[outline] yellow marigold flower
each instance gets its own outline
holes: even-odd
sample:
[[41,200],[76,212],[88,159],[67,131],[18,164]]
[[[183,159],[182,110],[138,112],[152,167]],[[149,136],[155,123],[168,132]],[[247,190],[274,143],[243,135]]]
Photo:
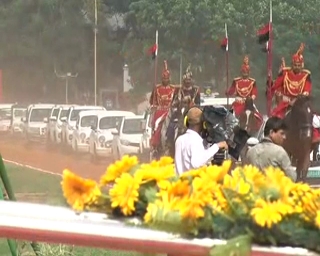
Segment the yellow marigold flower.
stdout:
[[163,156],[163,158],[162,156],[158,162],[159,166],[162,167],[169,165],[172,165],[174,162],[173,158],[167,156]]
[[160,190],[166,190],[170,187],[171,187],[172,184],[173,183],[168,180],[162,180],[158,182],[157,185]]
[[229,171],[232,163],[231,160],[227,160],[229,161],[224,161],[222,165],[221,166],[213,165],[207,167],[205,172],[200,174],[202,178],[203,177],[204,177],[208,179],[208,181],[214,181],[218,182],[222,181],[225,176]]
[[251,185],[248,183],[242,178],[236,178],[229,175],[226,175],[226,176],[223,182],[223,188],[226,188],[231,189],[239,193],[240,194],[244,195],[248,194],[251,190]]
[[263,173],[261,170],[254,166],[250,165],[247,165],[242,168],[241,167],[232,172],[232,176],[236,178],[241,178],[246,180],[247,182],[253,184],[257,191],[264,183],[265,185],[265,177]]
[[190,186],[188,181],[186,180],[178,180],[178,181],[171,183],[171,185],[168,189],[169,196],[176,197],[180,197],[189,196],[191,192],[191,186]]
[[93,203],[98,199],[101,194],[100,190],[97,183],[93,180],[88,179],[84,179],[78,176],[67,169],[63,171],[63,175],[61,184],[63,192],[63,194],[67,201],[70,206],[75,210],[82,211],[88,206]]
[[180,214],[181,214],[182,218],[191,220],[195,220],[201,218],[205,216],[204,208],[205,204],[202,198],[202,194],[197,194],[193,193],[189,198],[184,198],[180,201],[178,202]]
[[168,164],[164,166],[160,167],[154,167],[150,165],[146,164],[143,164],[135,173],[141,176],[143,180],[147,181],[151,181],[153,180],[157,182],[159,182],[163,180],[167,180],[168,179],[176,176],[175,169],[173,164]]
[[219,202],[216,200],[212,200],[209,205],[211,207],[213,215],[214,214],[215,214],[221,211],[222,209]]
[[106,171],[104,175],[101,177],[100,182],[103,186],[111,182],[113,182],[124,173],[126,173],[130,171],[134,166],[138,165],[138,158],[135,156],[131,156],[125,155],[122,159],[117,161],[109,166]]
[[289,215],[293,213],[294,213],[294,207],[291,205],[283,202],[279,200],[275,202],[274,203],[274,207],[276,207],[277,211],[283,216]]
[[128,173],[124,173],[120,176],[121,177],[116,179],[115,184],[111,190],[110,188],[109,194],[111,198],[111,207],[114,208],[120,207],[121,210],[123,214],[127,216],[132,215],[135,210],[135,204],[138,200],[139,194],[139,190],[141,182],[141,177],[137,175],[133,176]]
[[259,226],[264,227],[270,228],[275,224],[279,223],[282,219],[282,217],[280,213],[277,209],[277,205],[273,203],[267,202],[263,200],[258,200],[256,203],[256,207],[254,207],[251,211],[250,215],[252,216],[254,220]]
[[315,224],[319,229],[320,227],[320,210],[318,210],[316,216],[315,220]]
[[206,167],[202,167],[198,169],[190,170],[186,172],[185,172],[181,175],[180,176],[181,178],[190,177],[196,177],[200,176],[201,173],[205,171],[207,167],[205,166]]

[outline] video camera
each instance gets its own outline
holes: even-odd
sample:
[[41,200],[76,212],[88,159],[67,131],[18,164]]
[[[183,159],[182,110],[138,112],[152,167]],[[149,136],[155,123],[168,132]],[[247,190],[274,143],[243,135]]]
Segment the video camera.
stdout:
[[238,121],[232,113],[223,106],[214,107],[216,106],[205,106],[203,109],[203,114],[202,118],[204,123],[204,128],[202,132],[202,137],[208,145],[213,145],[214,143],[218,143],[222,141],[226,141],[229,147],[228,152],[223,150],[219,150],[213,157],[212,164],[219,165],[230,156],[237,160],[239,159],[240,153],[247,141],[250,136],[246,131],[239,128]]

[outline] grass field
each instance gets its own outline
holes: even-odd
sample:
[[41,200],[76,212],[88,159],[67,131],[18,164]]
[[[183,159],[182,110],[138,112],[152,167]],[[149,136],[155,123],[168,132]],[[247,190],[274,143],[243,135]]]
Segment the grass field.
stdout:
[[[43,173],[29,169],[12,165],[7,165],[6,168],[18,201],[32,202],[43,203],[53,205],[65,205],[61,191],[60,183],[61,177]],[[42,256],[116,256],[138,256],[143,254],[131,252],[101,250],[89,248],[81,248],[77,247],[73,248],[65,245],[55,245],[41,244],[41,248]],[[11,256],[6,240],[0,240],[0,256]],[[33,256],[34,254],[28,244],[22,251],[21,256]],[[19,242],[19,246],[22,247],[23,242]]]

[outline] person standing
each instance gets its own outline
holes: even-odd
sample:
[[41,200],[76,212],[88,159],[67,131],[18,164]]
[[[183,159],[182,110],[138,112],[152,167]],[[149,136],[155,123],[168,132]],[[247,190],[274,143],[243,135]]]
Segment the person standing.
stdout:
[[197,107],[191,107],[187,113],[186,117],[186,121],[187,131],[182,135],[178,137],[175,143],[175,164],[176,172],[180,175],[185,172],[189,170],[199,168],[207,164],[210,159],[221,149],[227,150],[228,146],[225,141],[218,143],[214,144],[208,148],[205,148],[203,139],[200,135],[203,128],[202,115],[202,110]]
[[262,170],[270,166],[277,167],[281,169],[286,175],[294,181],[296,181],[297,177],[296,169],[291,165],[291,161],[287,153],[282,146],[285,139],[285,132],[287,129],[285,122],[281,118],[277,117],[270,117],[266,123],[264,130],[264,137],[260,143],[254,146],[249,149],[246,155],[246,164],[250,164],[255,166]]

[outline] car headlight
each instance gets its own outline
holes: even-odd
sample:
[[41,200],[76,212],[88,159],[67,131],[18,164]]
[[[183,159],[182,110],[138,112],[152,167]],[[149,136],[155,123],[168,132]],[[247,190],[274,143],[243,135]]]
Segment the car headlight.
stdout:
[[81,133],[80,136],[80,137],[83,141],[86,137],[86,134],[85,133]]
[[120,143],[123,145],[127,146],[131,143],[130,142],[126,140],[120,139]]
[[74,130],[74,129],[72,126],[68,126],[69,131],[70,130]]
[[105,137],[104,136],[100,136],[99,139],[99,143],[104,143],[105,141]]

